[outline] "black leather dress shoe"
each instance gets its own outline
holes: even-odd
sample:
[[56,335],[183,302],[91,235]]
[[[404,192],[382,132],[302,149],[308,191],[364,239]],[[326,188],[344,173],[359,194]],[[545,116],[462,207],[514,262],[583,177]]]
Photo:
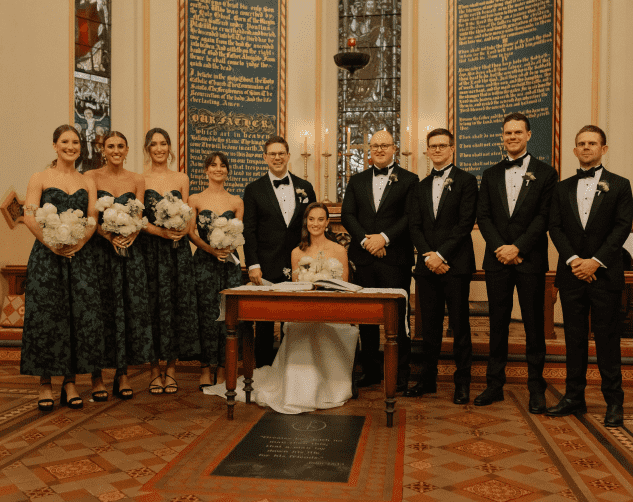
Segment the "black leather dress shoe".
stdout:
[[408,384],[406,383],[398,383],[396,388],[396,392],[399,393],[407,391],[408,387]]
[[546,412],[547,410],[546,406],[546,402],[544,394],[540,393],[531,393],[529,401],[529,413],[534,414],[541,414]]
[[502,401],[504,400],[504,396],[503,389],[495,389],[488,386],[480,395],[476,397],[474,401],[474,405],[479,406],[487,406],[495,402]]
[[421,396],[425,394],[429,394],[436,393],[437,389],[435,384],[431,384],[418,382],[415,386],[409,389],[404,392],[404,397],[417,397]]
[[356,383],[357,388],[367,387],[381,383],[381,381],[380,377],[372,377],[365,375],[363,377],[359,379]]
[[469,403],[469,387],[465,385],[456,385],[453,400],[454,404],[462,405]]
[[547,416],[562,417],[574,414],[581,414],[586,413],[587,410],[585,401],[576,401],[563,397],[556,406],[547,409],[546,414]]
[[619,427],[623,426],[623,407],[620,405],[609,405],[608,404],[604,421],[604,425],[607,427]]

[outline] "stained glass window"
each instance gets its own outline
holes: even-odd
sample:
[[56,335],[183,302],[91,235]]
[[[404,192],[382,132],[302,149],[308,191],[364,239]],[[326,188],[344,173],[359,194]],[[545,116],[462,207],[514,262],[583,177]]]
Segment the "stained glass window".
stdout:
[[74,124],[80,133],[82,150],[81,155],[76,162],[77,169],[82,172],[101,167],[101,147],[103,143],[103,136],[110,130],[111,124],[110,110],[111,92],[111,0],[75,0],[75,62],[74,85]]
[[[349,159],[349,172],[353,174],[364,169],[366,151],[363,147],[365,140],[378,130],[385,129],[393,135],[396,145],[398,145],[400,132],[401,20],[402,0],[339,0],[339,52],[348,50],[347,39],[351,37],[356,38],[358,51],[370,54],[370,62],[365,68],[356,71],[352,77],[347,70],[338,70],[338,151],[346,153],[346,127],[351,128],[351,144],[357,146],[351,149],[352,155]],[[346,186],[347,157],[340,155],[337,166],[337,201],[342,201]]]

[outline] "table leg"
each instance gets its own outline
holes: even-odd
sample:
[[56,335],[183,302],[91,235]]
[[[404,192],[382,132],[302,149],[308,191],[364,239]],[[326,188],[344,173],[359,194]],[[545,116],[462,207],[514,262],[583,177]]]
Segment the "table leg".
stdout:
[[246,396],[246,403],[251,403],[251,393],[253,389],[252,385],[253,381],[253,372],[255,364],[254,345],[253,328],[252,324],[249,328],[244,330],[243,345],[244,378],[244,389]]
[[393,427],[393,415],[395,411],[395,407],[396,399],[395,399],[397,379],[398,348],[397,341],[398,318],[397,305],[396,300],[385,305],[385,328],[386,340],[384,348],[384,364],[385,386],[385,399],[387,419],[387,427]]
[[233,297],[227,297],[226,302],[226,313],[225,320],[227,331],[225,365],[226,380],[227,414],[227,420],[233,420],[233,413],[235,404],[237,373],[238,347],[237,326],[237,303]]

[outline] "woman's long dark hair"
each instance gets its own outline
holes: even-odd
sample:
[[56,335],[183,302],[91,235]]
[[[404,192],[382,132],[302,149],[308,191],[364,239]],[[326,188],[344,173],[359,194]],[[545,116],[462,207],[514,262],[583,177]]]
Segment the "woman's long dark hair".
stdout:
[[[307,228],[307,219],[310,213],[314,209],[319,208],[324,210],[326,214],[326,217],[329,221],[329,212],[327,207],[324,203],[320,202],[313,202],[307,206],[303,216],[303,220],[301,232],[301,240],[299,246],[300,251],[305,251],[311,244],[311,237],[309,232]],[[337,243],[336,237],[329,231],[327,227],[324,234],[327,239]]]
[[173,163],[176,158],[172,150],[172,146],[170,138],[168,133],[164,129],[156,127],[149,130],[146,134],[143,149],[145,161],[147,163],[152,161],[149,154],[149,148],[150,148],[153,136],[156,133],[161,134],[165,139],[168,145],[168,157],[167,159],[168,165]]

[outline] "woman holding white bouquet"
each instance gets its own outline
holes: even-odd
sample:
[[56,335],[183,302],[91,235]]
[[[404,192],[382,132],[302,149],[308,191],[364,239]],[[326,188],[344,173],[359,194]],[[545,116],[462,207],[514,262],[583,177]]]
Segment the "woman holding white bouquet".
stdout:
[[241,268],[234,258],[237,254],[236,248],[244,243],[242,218],[244,213],[244,205],[241,198],[226,191],[224,184],[229,175],[230,166],[227,156],[220,152],[213,152],[205,160],[205,170],[209,180],[209,187],[202,192],[191,196],[189,200],[196,217],[197,229],[191,226],[189,235],[194,244],[198,247],[194,255],[201,351],[201,366],[200,391],[212,384],[210,366],[217,366],[219,374],[224,365],[226,330],[225,323],[216,321],[219,314],[220,300],[219,291],[242,285]]
[[[175,159],[168,133],[161,128],[153,128],[145,136],[144,151],[150,166],[144,173],[145,185],[144,214],[149,221],[139,239],[143,253],[147,272],[149,305],[153,342],[153,352],[149,391],[153,394],[172,394],[177,392],[178,386],[175,376],[176,360],[198,360],[200,353],[200,348],[192,251],[187,235],[194,211],[187,204],[189,193],[189,179],[185,173],[172,171],[168,164]],[[158,360],[167,360],[167,367],[163,378]]]
[[[321,323],[284,323],[284,337],[272,365],[254,369],[252,400],[263,406],[268,406],[280,413],[293,414],[342,406],[352,395],[352,373],[354,357],[359,334],[357,326]],[[329,221],[329,214],[326,204],[315,202],[308,205],[304,214],[300,245],[291,252],[292,271],[288,270],[294,280],[314,282],[323,279],[348,279],[348,262],[346,249],[325,234]],[[206,388],[205,393],[225,397],[226,389],[225,383]],[[243,376],[238,379],[236,400],[245,401],[245,393],[243,389]]]
[[[127,376],[127,366],[148,363],[153,357],[153,344],[148,302],[147,278],[143,256],[139,247],[135,242],[141,230],[147,223],[147,219],[142,217],[145,182],[142,175],[127,170],[123,167],[129,152],[127,140],[121,132],[109,131],[104,138],[103,157],[106,161],[104,167],[86,172],[86,176],[94,180],[97,188],[97,198],[96,208],[99,212],[98,235],[95,239],[98,251],[102,309],[105,326],[106,350],[102,367],[116,368],[113,386],[113,394],[122,399],[131,399],[134,395]],[[94,401],[106,401],[108,397],[100,370],[92,373],[93,395]]]
[[54,405],[50,376],[64,375],[60,403],[76,409],[84,406],[75,386],[75,373],[90,373],[99,368],[103,357],[104,339],[96,267],[97,261],[94,244],[90,239],[96,228],[96,212],[95,205],[97,193],[94,181],[75,170],[75,162],[81,151],[79,134],[71,125],[62,125],[53,132],[53,146],[58,158],[46,169],[31,176],[28,186],[25,207],[25,223],[36,238],[28,261],[25,300],[25,315],[21,356],[21,373],[40,376],[38,408],[43,411],[51,411]]

